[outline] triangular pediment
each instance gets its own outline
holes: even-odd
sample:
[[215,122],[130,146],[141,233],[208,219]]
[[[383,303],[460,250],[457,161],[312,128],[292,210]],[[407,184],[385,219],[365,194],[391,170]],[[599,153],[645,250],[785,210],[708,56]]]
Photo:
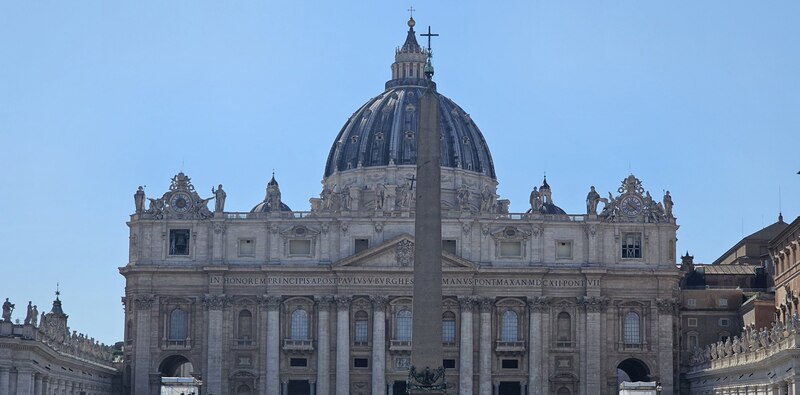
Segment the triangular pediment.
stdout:
[[[375,246],[370,248],[336,262],[331,266],[335,269],[340,268],[394,268],[401,269],[406,268],[410,270],[413,268],[413,256],[414,252],[413,248],[415,241],[414,237],[409,234],[402,234]],[[473,270],[477,266],[470,261],[448,252],[442,250],[442,267],[444,271],[463,269]]]

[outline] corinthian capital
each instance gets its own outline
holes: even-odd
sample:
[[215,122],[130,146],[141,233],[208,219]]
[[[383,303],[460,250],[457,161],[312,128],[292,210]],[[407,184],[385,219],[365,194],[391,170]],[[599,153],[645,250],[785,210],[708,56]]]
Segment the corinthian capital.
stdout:
[[381,311],[385,310],[386,307],[388,302],[388,298],[384,296],[373,296],[371,299],[371,304],[372,302],[373,308],[377,311]]
[[552,302],[550,297],[540,296],[536,296],[529,298],[527,304],[531,311],[532,312],[544,312],[549,311]]
[[335,301],[339,310],[347,310],[349,309],[352,302],[352,298],[348,296],[336,296]]
[[269,310],[275,310],[279,308],[282,302],[282,298],[277,295],[263,295],[258,298],[258,304],[265,307]]
[[591,297],[585,296],[578,298],[578,304],[587,312],[602,312],[607,307],[608,303],[608,298],[604,297]]
[[208,310],[221,310],[229,305],[230,299],[229,297],[223,294],[217,295],[206,294],[203,301],[204,304]]

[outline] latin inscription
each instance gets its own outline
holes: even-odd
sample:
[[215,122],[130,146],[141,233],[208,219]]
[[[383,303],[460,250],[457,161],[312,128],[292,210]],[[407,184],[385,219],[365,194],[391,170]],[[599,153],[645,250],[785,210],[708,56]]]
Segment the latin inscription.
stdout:
[[[221,276],[216,275],[208,277],[211,285],[256,286],[381,286],[406,286],[413,285],[413,277],[389,276],[364,276],[342,277],[302,276],[277,276],[273,277],[251,276]],[[541,279],[511,278],[485,278],[463,277],[443,277],[442,286],[469,286],[492,287],[532,287],[555,288],[571,288],[596,287],[600,286],[600,279]]]

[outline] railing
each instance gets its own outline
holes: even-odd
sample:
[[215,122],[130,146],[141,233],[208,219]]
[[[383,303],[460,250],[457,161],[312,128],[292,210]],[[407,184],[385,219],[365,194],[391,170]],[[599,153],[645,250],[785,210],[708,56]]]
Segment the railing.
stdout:
[[509,341],[497,340],[495,348],[496,352],[503,353],[508,353],[523,352],[525,349],[525,341]]
[[254,340],[250,339],[246,339],[242,338],[244,339],[234,339],[232,342],[232,347],[235,348],[251,348],[255,346],[256,346],[256,344]]
[[[312,217],[328,217],[332,216],[343,217],[374,217],[376,213],[372,210],[362,210],[358,211],[322,211],[318,212],[308,211],[259,212],[228,212],[224,213],[225,218],[232,220],[253,219],[282,218],[289,219],[300,219]],[[467,214],[477,217],[488,217],[496,219],[515,220],[543,220],[547,222],[585,222],[587,215],[555,214],[513,213],[505,213],[501,214],[493,213],[480,213],[474,212]],[[415,211],[384,211],[381,215],[385,217],[406,217],[413,218],[415,215]],[[441,212],[444,218],[459,218],[468,213],[455,210]]]
[[313,340],[309,339],[302,340],[292,339],[284,339],[283,349],[290,351],[313,351],[314,349],[313,344]]
[[400,351],[411,350],[411,341],[405,340],[391,340],[390,343],[390,350],[393,351]]
[[175,339],[168,339],[163,341],[164,349],[187,349],[191,348],[191,341],[188,339],[183,339],[179,340]]

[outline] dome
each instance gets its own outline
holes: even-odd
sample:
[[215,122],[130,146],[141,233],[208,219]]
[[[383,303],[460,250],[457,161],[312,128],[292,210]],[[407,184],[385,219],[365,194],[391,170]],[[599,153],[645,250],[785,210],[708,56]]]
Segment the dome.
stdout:
[[290,207],[281,201],[281,194],[278,182],[276,181],[274,171],[272,177],[267,186],[266,195],[263,201],[257,204],[250,212],[253,213],[263,213],[275,211],[292,211]]
[[[386,83],[384,92],[368,101],[349,118],[340,131],[329,153],[324,174],[326,178],[334,173],[360,168],[396,165],[415,165],[417,154],[415,134],[418,130],[420,115],[418,109],[420,97],[429,89],[436,90],[436,84],[425,76],[425,67],[429,60],[429,52],[418,45],[413,28],[413,23],[409,22],[409,30],[405,43],[396,50],[395,61],[392,65],[392,79]],[[482,134],[467,112],[446,96],[437,93],[440,114],[441,146],[441,166],[475,172],[496,179],[495,172],[490,152]]]

